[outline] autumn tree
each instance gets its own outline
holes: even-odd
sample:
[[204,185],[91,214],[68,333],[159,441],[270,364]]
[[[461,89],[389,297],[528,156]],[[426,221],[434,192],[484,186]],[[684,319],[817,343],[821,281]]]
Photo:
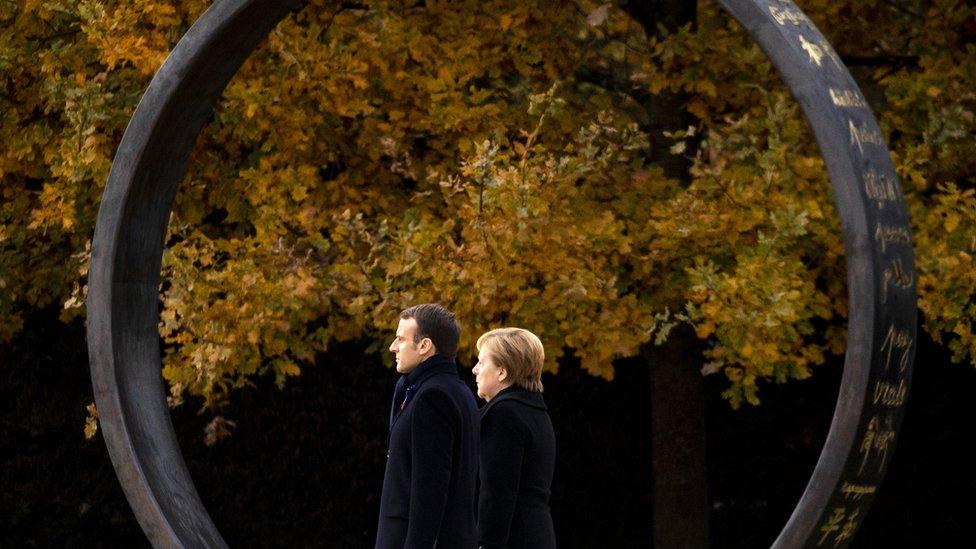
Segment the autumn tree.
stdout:
[[[847,310],[843,246],[825,170],[806,123],[770,63],[739,27],[712,2],[422,2],[314,2],[279,25],[228,86],[197,144],[176,202],[164,259],[160,332],[166,351],[164,370],[174,406],[193,394],[215,413],[233,390],[264,374],[284,383],[337,341],[366,337],[384,345],[397,310],[418,301],[437,300],[452,306],[463,325],[463,349],[487,328],[512,324],[533,328],[546,343],[552,372],[563,353],[573,352],[588,372],[610,379],[615,358],[644,355],[664,374],[725,376],[730,406],[758,405],[762,383],[806,379],[829,356],[843,353]],[[57,305],[66,321],[84,314],[85,278],[96,210],[116,145],[144,88],[173,45],[209,3],[201,1],[105,1],[0,2],[0,130],[5,140],[0,152],[0,340],[18,333],[25,311]],[[926,332],[952,349],[955,360],[976,365],[976,269],[976,156],[974,108],[976,101],[976,8],[971,1],[953,0],[799,1],[853,70],[886,133],[909,205],[918,262],[919,306]]]

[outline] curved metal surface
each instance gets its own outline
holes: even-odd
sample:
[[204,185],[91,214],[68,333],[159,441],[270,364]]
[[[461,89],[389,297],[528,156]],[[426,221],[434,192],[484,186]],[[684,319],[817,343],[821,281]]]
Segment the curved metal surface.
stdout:
[[171,424],[161,372],[157,302],[163,242],[175,192],[186,171],[186,160],[200,130],[212,111],[213,104],[249,53],[298,2],[226,0],[214,3],[185,34],[154,77],[131,120],[117,152],[101,202],[93,241],[88,300],[88,345],[93,384],[102,430],[114,466],[131,507],[148,538],[155,547],[226,547],[201,501],[188,473]]
[[846,547],[863,520],[885,472],[903,416],[913,364],[916,338],[916,296],[914,255],[909,232],[908,215],[890,155],[876,121],[861,92],[837,54],[808,17],[791,1],[777,0],[719,1],[749,32],[776,67],[798,102],[812,129],[826,163],[841,220],[846,257],[849,306],[847,346],[844,373],[830,431],[815,470],[793,514],[772,547]]
[[[157,302],[163,242],[175,192],[185,173],[187,157],[216,100],[246,57],[277,23],[304,2],[300,0],[221,0],[212,5],[189,30],[157,73],[132,118],[118,150],[101,203],[93,242],[88,299],[88,340],[91,369],[102,430],[120,482],[143,530],[155,547],[226,547],[188,475],[169,416],[161,373]],[[841,220],[848,269],[849,331],[844,375],[829,435],[808,487],[773,547],[847,546],[867,512],[892,452],[910,382],[915,346],[915,275],[906,208],[888,151],[870,109],[844,65],[808,18],[790,0],[719,0],[766,52],[801,105],[825,159]]]

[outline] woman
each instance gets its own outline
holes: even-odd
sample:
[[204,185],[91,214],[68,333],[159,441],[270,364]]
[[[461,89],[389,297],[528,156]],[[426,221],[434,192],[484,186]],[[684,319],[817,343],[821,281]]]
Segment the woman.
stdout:
[[518,328],[501,328],[484,333],[477,341],[478,361],[474,368],[479,396],[488,402],[481,412],[480,489],[478,516],[479,547],[484,549],[507,548],[554,548],[556,544],[549,506],[550,490],[555,463],[555,438],[552,425],[542,395],[541,375],[544,359],[544,350],[539,338],[529,331]]

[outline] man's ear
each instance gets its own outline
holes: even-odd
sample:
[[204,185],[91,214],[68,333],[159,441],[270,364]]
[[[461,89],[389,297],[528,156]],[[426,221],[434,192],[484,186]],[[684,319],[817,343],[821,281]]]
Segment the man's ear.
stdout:
[[429,338],[423,338],[418,346],[418,350],[419,354],[426,354],[429,352],[434,355],[434,346],[432,340]]

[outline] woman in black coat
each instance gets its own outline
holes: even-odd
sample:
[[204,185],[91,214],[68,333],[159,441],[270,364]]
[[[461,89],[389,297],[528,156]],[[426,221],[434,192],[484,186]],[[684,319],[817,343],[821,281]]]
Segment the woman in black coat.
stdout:
[[536,335],[519,328],[503,328],[484,333],[478,341],[479,358],[474,370],[479,396],[489,402],[481,411],[480,435],[480,490],[478,510],[478,529],[479,547],[485,549],[508,548],[548,549],[556,546],[554,530],[549,507],[550,489],[555,463],[555,438],[553,428],[542,395],[541,373],[544,360],[544,348]]

